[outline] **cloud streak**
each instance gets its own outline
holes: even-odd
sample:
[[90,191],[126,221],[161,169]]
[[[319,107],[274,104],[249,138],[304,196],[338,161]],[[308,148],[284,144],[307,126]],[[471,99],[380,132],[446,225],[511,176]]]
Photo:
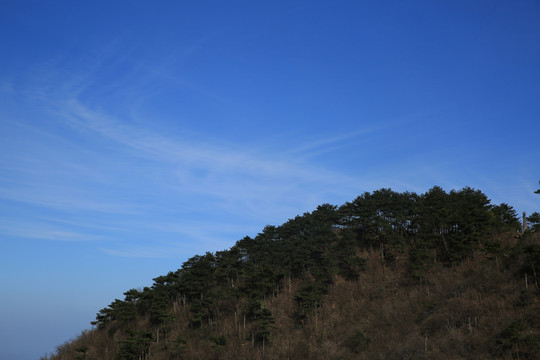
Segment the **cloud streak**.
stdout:
[[212,145],[177,139],[152,132],[148,130],[127,125],[109,117],[108,115],[90,110],[78,102],[71,101],[63,111],[69,125],[80,131],[90,131],[117,144],[132,155],[166,165],[168,170],[177,178],[176,190],[181,192],[186,191],[221,198],[229,202],[242,198],[266,198],[270,194],[281,196],[296,193],[298,198],[308,192],[314,197],[314,187],[328,189],[342,189],[353,183],[354,179],[346,175],[315,166],[305,162],[302,150],[311,152],[316,151],[325,151],[324,147],[334,145],[345,138],[349,138],[354,135],[345,135],[312,143],[288,153],[278,148],[273,151],[266,150],[265,156],[258,149],[221,145]]
[[[56,131],[34,124],[11,124],[27,135],[27,144],[14,144],[0,176],[0,201],[35,207],[35,212],[25,215],[26,220],[0,224],[0,233],[12,237],[38,240],[107,242],[100,250],[112,256],[139,258],[165,258],[196,253],[204,249],[221,250],[248,233],[254,234],[269,222],[281,222],[324,201],[328,193],[340,193],[354,181],[347,176],[310,164],[304,155],[308,152],[321,151],[348,136],[315,142],[293,151],[282,150],[287,146],[260,149],[222,143],[212,144],[205,140],[195,141],[153,131],[127,122],[104,111],[94,111],[73,98],[58,103],[58,96],[53,96],[51,103],[61,104],[55,110]],[[75,130],[77,142],[68,137]],[[26,147],[25,151],[17,152],[17,146]]]
[[76,242],[102,241],[108,238],[105,236],[100,236],[89,234],[86,232],[78,232],[74,231],[70,228],[54,226],[50,224],[42,224],[30,221],[22,222],[15,221],[8,224],[0,223],[0,233],[6,235],[26,239],[49,240],[55,241]]
[[[93,78],[89,73],[72,76],[68,81],[59,81],[55,91],[49,86],[53,79],[59,80],[59,74],[44,72],[39,78],[47,83],[35,86],[36,95],[32,96],[29,89],[22,92],[33,102],[37,101],[48,115],[45,124],[17,124],[19,133],[29,134],[27,151],[17,153],[19,144],[13,144],[9,167],[14,176],[14,181],[0,181],[0,199],[39,207],[55,212],[50,228],[43,228],[39,216],[27,219],[27,229],[44,229],[38,237],[39,231],[17,231],[13,228],[0,228],[5,234],[50,240],[56,236],[60,239],[100,239],[106,227],[113,227],[102,250],[110,255],[130,257],[161,257],[176,251],[161,241],[191,243],[208,249],[225,248],[247,232],[255,233],[268,223],[278,224],[299,213],[311,210],[320,203],[345,201],[377,184],[369,184],[364,175],[351,175],[343,171],[334,171],[317,161],[317,156],[332,154],[368,136],[379,134],[396,125],[391,122],[371,126],[355,131],[318,137],[298,136],[293,139],[283,137],[246,144],[228,142],[226,138],[212,141],[202,133],[190,137],[194,129],[186,128],[186,134],[167,132],[160,119],[146,118],[131,119],[132,109],[114,111],[106,101],[97,107],[91,83],[85,87],[84,82]],[[99,59],[89,65],[90,71],[97,71],[107,60]],[[132,90],[127,90],[123,96],[126,101],[134,96]],[[108,87],[120,88],[119,84],[109,83]],[[59,227],[59,218],[66,222]]]

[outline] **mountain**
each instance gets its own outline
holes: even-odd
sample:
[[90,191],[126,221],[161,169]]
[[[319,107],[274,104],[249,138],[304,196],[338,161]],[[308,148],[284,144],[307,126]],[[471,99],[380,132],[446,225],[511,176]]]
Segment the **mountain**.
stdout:
[[153,286],[125,291],[125,299],[116,299],[107,307],[98,312],[92,329],[58,347],[56,353],[42,359],[158,360],[196,359],[540,359],[540,242],[539,219],[530,216],[530,228],[523,231],[514,209],[507,204],[493,205],[481,191],[469,188],[448,192],[436,186],[423,194],[398,193],[387,188],[364,194],[340,206],[324,204],[279,226],[267,226],[255,238],[245,237],[228,250],[191,257],[177,270],[155,278]]

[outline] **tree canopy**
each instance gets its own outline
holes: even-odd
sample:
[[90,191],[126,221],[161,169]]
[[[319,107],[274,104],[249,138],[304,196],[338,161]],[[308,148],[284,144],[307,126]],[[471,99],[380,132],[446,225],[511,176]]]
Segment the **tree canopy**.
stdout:
[[[279,226],[269,225],[254,237],[247,236],[239,240],[230,249],[191,257],[177,270],[154,278],[153,286],[125,291],[123,300],[116,299],[107,307],[99,311],[92,325],[118,333],[119,358],[126,359],[148,356],[149,343],[166,337],[173,321],[179,317],[179,307],[189,328],[208,331],[227,314],[233,314],[239,323],[243,319],[242,334],[264,348],[272,343],[272,332],[276,330],[276,319],[267,302],[285,290],[290,291],[292,282],[298,283],[292,295],[295,307],[294,317],[300,327],[318,311],[331,285],[339,278],[356,282],[368,265],[364,254],[377,253],[383,267],[391,267],[398,257],[406,257],[409,278],[422,281],[436,263],[449,267],[474,257],[476,251],[496,255],[501,245],[493,241],[493,234],[518,230],[520,224],[515,210],[508,204],[493,205],[485,194],[469,187],[448,192],[436,186],[422,194],[407,192],[399,193],[387,188],[364,193],[355,199],[340,206],[322,204],[313,211],[299,215]],[[354,351],[359,351],[369,343],[360,331],[351,335],[348,342]],[[208,339],[219,354],[227,342],[223,335],[214,336]],[[540,215],[535,213],[528,217],[534,232],[540,228]],[[185,347],[185,340],[171,342],[175,352],[181,352]],[[536,264],[529,269],[538,269]]]

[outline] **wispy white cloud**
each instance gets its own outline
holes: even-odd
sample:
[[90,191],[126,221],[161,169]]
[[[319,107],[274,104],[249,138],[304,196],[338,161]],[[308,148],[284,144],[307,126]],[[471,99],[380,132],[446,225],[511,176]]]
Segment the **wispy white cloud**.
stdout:
[[413,121],[411,116],[408,118],[391,119],[387,121],[371,125],[367,125],[365,128],[352,130],[345,133],[331,134],[313,139],[305,139],[298,145],[292,148],[289,152],[292,155],[297,156],[303,159],[308,159],[323,153],[338,151],[339,150],[349,146],[351,142],[356,142],[360,140],[365,139],[372,135],[384,133],[384,131],[397,127],[402,127],[405,123]]
[[80,189],[70,189],[60,186],[48,185],[26,185],[22,184],[14,188],[0,188],[0,199],[25,203],[39,206],[49,208],[61,209],[67,211],[79,210],[107,213],[135,214],[137,213],[131,204],[109,202],[105,200],[99,201],[94,199],[91,193],[84,194]]
[[[100,105],[94,99],[104,99],[102,92],[117,90],[122,94],[115,96],[126,101],[143,96],[135,90],[123,90],[122,85],[130,81],[128,75],[107,84],[108,89],[93,89],[93,74],[108,61],[106,54],[91,61],[80,74],[71,74],[64,80],[61,74],[40,69],[34,96],[28,86],[22,93],[49,116],[46,125],[35,123],[20,126],[19,133],[29,134],[27,151],[19,152],[15,143],[8,162],[2,166],[3,171],[13,173],[13,180],[0,179],[0,199],[37,206],[62,213],[66,222],[60,224],[53,215],[48,228],[44,229],[39,219],[27,223],[26,230],[17,232],[13,226],[3,231],[35,238],[88,239],[98,237],[112,226],[117,242],[112,235],[103,251],[111,255],[137,257],[167,257],[182,251],[173,242],[197,244],[206,249],[224,248],[243,234],[256,233],[264,224],[281,222],[321,203],[349,199],[370,186],[365,177],[332,170],[317,162],[316,156],[337,150],[358,139],[383,131],[392,124],[372,126],[365,129],[319,137],[274,138],[274,143],[265,141],[259,146],[230,143],[226,139],[210,140],[200,133],[198,137],[161,132],[159,126],[147,126],[157,119],[139,118],[135,121],[125,115],[131,113],[128,106],[117,112],[105,99]],[[157,235],[134,241],[129,245],[122,243],[126,238],[136,233]],[[159,87],[159,82],[151,77],[141,82]],[[154,237],[161,237],[169,243],[157,242]]]
[[[241,148],[237,145],[199,143],[188,140],[156,133],[146,129],[129,125],[100,112],[90,110],[78,102],[72,101],[64,109],[64,114],[69,124],[80,131],[90,131],[119,145],[134,156],[168,164],[168,169],[177,179],[176,191],[183,192],[198,193],[223,199],[229,203],[248,198],[269,201],[269,195],[275,201],[277,196],[292,196],[304,199],[315,196],[315,187],[324,192],[332,191],[339,192],[356,182],[352,177],[311,164],[305,160],[300,147],[292,152],[284,152],[279,147],[263,154],[256,149],[250,148]],[[324,145],[332,145],[339,141],[353,135],[343,135],[330,140],[321,140],[306,146],[304,151],[324,151]]]
[[123,247],[119,246],[115,248],[100,248],[101,251],[109,255],[114,256],[132,258],[176,258],[181,257],[186,255],[185,251],[184,251],[179,247],[168,247],[158,246],[155,244],[148,246],[125,246]]
[[91,241],[101,241],[106,239],[108,237],[89,234],[84,232],[76,232],[69,228],[53,226],[46,224],[27,221],[21,222],[13,222],[9,224],[0,223],[0,234],[21,238],[60,241],[72,242]]

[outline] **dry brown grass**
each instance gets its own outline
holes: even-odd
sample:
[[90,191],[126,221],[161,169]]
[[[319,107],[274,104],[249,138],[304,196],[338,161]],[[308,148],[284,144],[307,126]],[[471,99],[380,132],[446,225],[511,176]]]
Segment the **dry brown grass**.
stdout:
[[[534,341],[540,344],[540,290],[534,281],[525,282],[519,270],[519,256],[507,263],[503,254],[500,258],[488,257],[481,253],[476,254],[473,259],[451,267],[436,264],[421,282],[407,275],[407,256],[400,256],[393,266],[382,266],[379,253],[362,253],[367,260],[367,268],[356,282],[336,277],[320,307],[300,326],[295,319],[296,306],[294,295],[301,284],[300,280],[293,280],[282,288],[280,293],[263,301],[275,318],[271,344],[257,346],[251,339],[252,324],[248,320],[244,323],[245,300],[228,300],[217,322],[195,329],[189,326],[189,306],[175,305],[175,318],[168,331],[160,335],[160,342],[152,343],[148,359],[162,360],[183,359],[266,359],[438,359],[539,359],[540,353]],[[85,359],[114,360],[117,354],[117,342],[123,335],[112,327],[107,330],[95,330],[84,333],[75,340],[62,346],[52,359],[74,359],[75,349],[83,345],[88,346]],[[523,320],[524,327],[520,337],[507,344],[502,339],[503,330],[517,320]],[[171,341],[182,335],[187,342],[179,353],[171,352]],[[501,236],[504,246],[510,250],[518,241],[511,236]],[[227,343],[221,348],[217,347],[211,337],[225,336]],[[135,327],[141,329],[148,328],[148,319],[139,319]],[[530,241],[539,243],[540,239],[538,235]]]

